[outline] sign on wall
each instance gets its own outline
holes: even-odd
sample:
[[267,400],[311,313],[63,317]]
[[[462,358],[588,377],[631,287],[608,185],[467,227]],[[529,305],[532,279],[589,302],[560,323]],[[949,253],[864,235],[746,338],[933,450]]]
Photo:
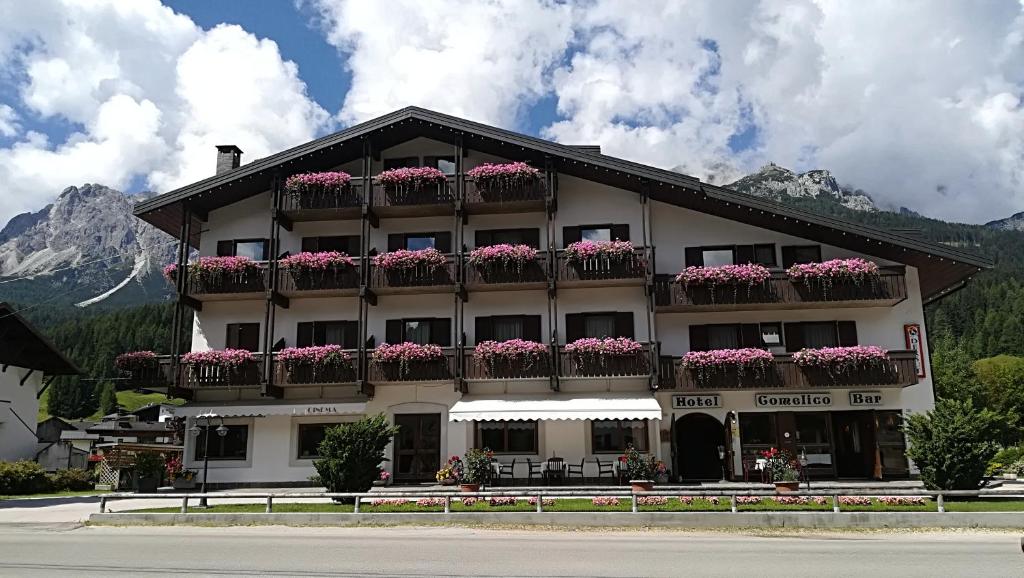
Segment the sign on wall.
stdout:
[[823,407],[832,405],[832,396],[831,392],[814,392],[812,393],[759,393],[755,394],[755,403],[756,407],[765,408],[773,408],[777,409],[797,407]]
[[851,406],[879,406],[883,404],[883,394],[879,391],[870,391],[852,392],[849,392],[849,402]]
[[306,406],[302,412],[302,415],[337,415],[341,413],[336,405],[318,405],[316,406]]
[[719,395],[715,394],[691,394],[689,395],[674,395],[672,398],[672,405],[673,409],[693,409],[716,408],[721,407],[721,400]]
[[926,377],[924,353],[924,348],[922,342],[920,325],[916,324],[904,324],[905,340],[907,349],[915,352],[915,364],[918,378]]

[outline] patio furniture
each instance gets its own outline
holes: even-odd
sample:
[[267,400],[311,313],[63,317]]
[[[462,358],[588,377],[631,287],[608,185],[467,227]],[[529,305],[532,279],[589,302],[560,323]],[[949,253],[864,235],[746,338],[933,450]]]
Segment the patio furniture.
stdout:
[[528,471],[527,473],[528,477],[528,484],[532,486],[533,480],[535,476],[543,480],[544,477],[543,464],[542,462],[534,462],[527,457]]
[[545,465],[544,478],[547,483],[564,483],[566,470],[563,458],[553,457],[548,459]]
[[606,476],[611,478],[613,484],[614,484],[617,476],[615,469],[615,462],[603,462],[598,458],[594,458],[598,468],[598,480]]
[[585,464],[585,458],[581,460],[579,465],[572,464],[568,464],[566,468],[566,478],[569,479],[573,478],[574,476],[579,477],[582,481],[584,478],[584,474],[583,472]]
[[496,470],[498,484],[501,484],[502,481],[507,478],[512,486],[514,486],[515,482],[514,472],[516,460],[514,459],[509,463],[494,462],[497,466],[497,472]]

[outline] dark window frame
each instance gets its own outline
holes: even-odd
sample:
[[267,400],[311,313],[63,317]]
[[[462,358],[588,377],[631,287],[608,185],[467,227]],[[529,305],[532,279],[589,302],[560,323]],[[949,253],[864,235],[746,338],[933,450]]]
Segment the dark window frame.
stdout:
[[[499,423],[503,425],[502,432],[503,441],[505,449],[500,450],[487,446],[492,452],[498,455],[539,455],[539,420],[515,420],[533,424],[532,448],[528,451],[515,451],[509,450],[509,429],[508,425],[513,422],[510,420],[502,420],[487,423]],[[476,447],[483,447],[480,429],[480,422],[476,422],[474,428],[474,438]]]
[[[325,249],[320,246],[325,240],[339,240],[348,245],[354,238],[356,245],[359,245],[359,235],[314,235],[301,238],[300,247],[300,251],[319,252],[328,250],[337,250],[335,249]],[[358,257],[360,251],[353,252],[347,251],[341,251],[352,257]],[[309,245],[314,245],[314,247],[309,247]]]
[[[254,260],[258,262],[269,261],[270,243],[268,238],[239,238],[237,239],[224,239],[218,241],[216,246],[217,256],[237,256],[238,245],[248,243],[262,243],[263,259]],[[222,249],[226,243],[230,243],[230,255],[224,255]]]
[[[256,333],[256,345],[255,349],[248,349],[249,351],[256,352],[260,350],[260,322],[239,322],[237,323],[227,323],[225,326],[226,335],[225,336],[225,348],[232,349],[247,349],[240,346],[241,331],[243,327],[248,327],[251,329],[254,325]],[[233,328],[236,328],[233,337]],[[232,341],[236,342],[233,345]]]
[[[606,419],[602,420],[590,420],[590,432],[591,452],[595,454],[622,454],[626,449],[623,423],[628,422],[640,421],[643,425],[643,432],[640,438],[643,440],[643,448],[637,447],[634,443],[634,448],[641,453],[648,453],[650,445],[650,427],[649,420],[617,419]],[[598,423],[616,423],[616,444],[621,447],[609,449],[598,449],[594,424]]]
[[[383,170],[392,170],[398,168],[417,167],[421,166],[421,158],[418,156],[408,155],[406,156],[394,157],[382,159],[382,164]],[[412,161],[415,164],[407,164]]]
[[[430,333],[428,343],[437,345],[444,348],[452,347],[453,339],[453,319],[450,317],[410,317],[406,318],[389,319],[385,321],[385,342],[391,344],[408,342],[408,335],[406,331],[406,324],[410,322],[424,322],[428,323]],[[389,331],[388,326],[394,323],[398,323],[401,334],[396,343],[388,339],[388,335]],[[435,323],[444,322],[447,327],[447,334],[443,340],[439,340],[435,334]]]
[[[318,452],[311,454],[303,455],[303,430],[313,428],[323,428],[324,430],[329,427],[335,427],[345,422],[312,422],[310,423],[301,423],[297,424],[296,435],[296,460],[314,460],[320,458]],[[321,442],[323,438],[321,434]],[[320,446],[318,442],[317,447]]]
[[[819,244],[803,244],[801,245],[785,245],[780,248],[783,256],[782,267],[787,270],[792,265],[800,263],[822,262],[822,246]],[[805,250],[810,248],[816,252],[816,258],[812,260],[798,260],[793,253],[798,250]]]
[[[744,348],[758,348],[769,349],[772,347],[784,347],[785,343],[785,334],[782,321],[767,321],[746,324],[748,323],[724,323],[694,324],[689,327],[694,328],[703,329],[707,336],[707,330],[713,327],[729,327],[735,330],[739,347]],[[780,340],[780,344],[766,344],[763,339],[763,326],[775,326],[779,329]],[[757,338],[758,343],[747,343],[744,334],[744,326],[756,326]],[[690,351],[698,351],[711,350],[713,349],[708,342],[707,349],[694,349],[693,339],[695,331],[691,328],[690,335]]]
[[[492,238],[498,234],[517,234],[521,237],[536,232],[537,241],[535,249],[540,250],[540,228],[536,227],[516,227],[514,228],[479,229],[474,232],[474,247],[476,248],[496,245],[501,243],[494,242],[487,244],[479,244],[476,242],[480,233],[488,233]],[[521,240],[518,244],[524,244],[532,246],[533,244],[525,240]]]
[[[455,155],[426,155],[422,157],[421,166],[426,167],[436,168],[443,171],[446,175],[455,175],[454,167],[457,165]],[[449,162],[453,165],[453,172],[447,172],[442,170],[438,165],[439,160]]]
[[[732,264],[747,264],[739,262],[741,249],[750,254],[749,262],[771,268],[778,268],[778,250],[775,243],[748,243],[731,245],[712,245],[690,246],[684,248],[684,258],[685,266],[704,266],[704,253],[710,251],[732,251]],[[759,250],[768,250],[771,254],[771,260],[762,261],[756,258]],[[692,259],[698,255],[701,263],[691,263]]]
[[[353,347],[346,347],[345,343],[337,344],[342,346],[346,349],[358,349],[358,321],[350,320],[345,320],[333,319],[331,320],[323,320],[303,321],[297,322],[296,329],[296,347],[321,346],[329,344],[327,343],[317,343],[317,335],[322,332],[318,331],[320,326],[324,326],[323,334],[326,335],[326,326],[329,324],[340,324],[342,334],[344,339],[346,327],[351,327],[354,323],[356,327],[356,339]],[[310,328],[311,330],[310,341],[308,345],[305,344],[301,334],[305,324],[311,324]]]
[[[249,448],[250,431],[249,424],[222,424],[229,429],[229,434],[223,437],[216,433],[216,427],[202,428],[199,435],[195,437],[194,461],[198,462],[204,460],[203,451],[205,444],[205,437],[207,433],[211,434],[210,441],[210,455],[207,459],[210,461],[247,461],[249,456],[248,452]],[[237,431],[243,428],[245,432],[242,456],[234,456],[224,457],[225,444],[231,436],[231,431]]]

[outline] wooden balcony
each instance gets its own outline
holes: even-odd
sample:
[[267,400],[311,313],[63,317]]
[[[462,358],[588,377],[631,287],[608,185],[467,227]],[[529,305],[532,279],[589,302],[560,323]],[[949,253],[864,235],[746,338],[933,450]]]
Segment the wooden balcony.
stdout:
[[465,273],[464,278],[467,289],[474,291],[520,290],[541,289],[548,287],[549,275],[549,261],[547,253],[539,253],[534,261],[526,265],[522,271],[514,269],[485,269],[476,267],[467,263],[464,269]]
[[775,354],[774,367],[765,375],[759,375],[752,371],[739,375],[735,372],[719,372],[702,381],[695,372],[681,368],[681,357],[659,357],[659,379],[661,388],[685,391],[785,389],[846,388],[862,387],[883,388],[899,388],[911,386],[918,382],[915,352],[907,350],[889,352],[890,366],[882,371],[867,371],[831,376],[827,371],[815,369],[811,370],[799,367],[792,360],[792,354]]
[[486,187],[479,184],[470,177],[465,177],[464,189],[465,193],[464,204],[468,213],[475,214],[519,213],[524,212],[543,212],[548,194],[545,175],[543,171],[538,179],[522,186],[502,187]]
[[351,367],[325,368],[316,369],[312,367],[300,367],[289,370],[284,363],[275,358],[274,363],[274,384],[281,387],[302,386],[354,385],[357,381],[357,369],[360,351],[354,349],[345,351],[351,358]]
[[405,294],[440,293],[453,292],[457,277],[457,262],[454,255],[449,254],[445,265],[439,268],[421,267],[397,270],[385,270],[371,264],[370,273],[370,285],[377,294]]
[[267,289],[267,271],[265,262],[260,262],[258,268],[249,270],[241,274],[226,274],[214,279],[202,279],[192,275],[188,276],[188,295],[193,298],[202,301],[256,300],[265,298],[265,293]]
[[305,275],[282,268],[278,269],[278,292],[287,297],[325,297],[354,296],[358,295],[361,279],[361,264],[358,258],[355,258],[356,266],[339,271],[331,271],[309,275]]
[[560,287],[613,286],[639,286],[644,284],[648,262],[647,251],[642,248],[636,248],[631,259],[621,260],[613,260],[601,257],[572,263],[568,261],[564,250],[557,251],[555,271],[557,283]]
[[549,379],[552,374],[551,354],[546,354],[544,360],[527,368],[520,364],[496,363],[492,368],[477,361],[472,350],[466,350],[463,357],[463,373],[466,380],[475,381],[481,381],[498,380],[502,381],[517,380],[528,380]]
[[348,188],[340,192],[321,192],[283,193],[281,201],[281,212],[290,220],[294,222],[357,219],[361,218],[363,198],[363,184],[361,178],[353,178]]
[[844,283],[835,285],[826,292],[801,283],[792,282],[784,271],[774,271],[766,286],[754,288],[748,292],[745,287],[719,286],[712,290],[702,287],[686,287],[674,281],[675,275],[658,275],[655,280],[655,298],[656,310],[660,312],[729,311],[823,308],[874,307],[892,306],[906,299],[907,295],[905,267],[882,267],[877,281],[859,285]]
[[629,356],[607,358],[604,362],[581,363],[571,354],[565,351],[565,345],[558,345],[558,362],[557,369],[561,378],[617,378],[646,377],[652,375],[653,369],[650,359],[651,345],[645,343],[641,352],[635,355]]
[[230,369],[220,366],[215,366],[180,364],[176,387],[185,390],[228,389],[254,389],[260,387],[263,364],[263,354],[256,353],[253,361],[244,364],[238,368]]
[[115,388],[120,391],[131,390],[165,391],[171,382],[171,358],[168,354],[157,357],[155,366],[143,368],[130,371],[119,371],[119,375],[115,382]]
[[[369,361],[368,366],[368,381],[374,384],[440,381],[453,381],[457,375],[457,365],[459,361],[455,347],[444,348],[445,359],[437,362],[422,362],[414,363],[404,370],[397,364],[379,364]],[[367,355],[368,361],[373,352],[368,350]]]
[[413,217],[447,215],[454,215],[455,201],[455,176],[449,176],[446,182],[419,188],[390,185],[386,186],[380,183],[373,183],[373,196],[370,204],[374,213],[381,217]]

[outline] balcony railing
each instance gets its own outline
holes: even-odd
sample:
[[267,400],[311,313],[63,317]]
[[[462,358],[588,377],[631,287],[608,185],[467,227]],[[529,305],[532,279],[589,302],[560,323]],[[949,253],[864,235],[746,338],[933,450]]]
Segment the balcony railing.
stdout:
[[260,386],[263,363],[263,354],[254,354],[254,360],[233,368],[217,365],[179,364],[177,387],[188,390],[238,388],[255,388]]
[[379,293],[398,293],[448,292],[454,285],[457,278],[457,268],[455,256],[448,254],[445,265],[437,268],[425,266],[404,269],[385,269],[371,264],[370,275],[371,287]]
[[564,378],[589,378],[598,377],[602,378],[617,377],[642,377],[652,375],[653,369],[650,359],[651,344],[643,343],[641,352],[634,355],[624,356],[609,356],[596,360],[579,359],[577,356],[565,351],[565,345],[558,345],[558,371],[560,376]]
[[891,388],[906,387],[917,383],[916,353],[908,350],[889,352],[889,366],[880,371],[855,371],[847,373],[831,373],[823,369],[802,368],[793,363],[791,354],[777,354],[772,368],[762,375],[750,369],[741,375],[736,372],[715,372],[702,378],[694,371],[682,368],[680,357],[659,357],[659,379],[661,388],[688,391],[717,390],[746,390],[779,388],[792,389],[843,387],[884,387]]
[[260,262],[257,268],[245,270],[241,273],[235,273],[203,278],[195,275],[188,275],[188,294],[195,299],[208,301],[217,300],[250,299],[262,299],[267,288],[267,271],[265,262]]
[[116,386],[116,390],[164,390],[171,382],[171,358],[168,354],[157,357],[155,366],[136,369],[129,371],[120,371]]
[[342,296],[358,294],[361,277],[361,263],[355,258],[356,266],[336,271],[328,271],[313,273],[305,273],[282,268],[278,269],[278,291],[282,294],[289,297],[301,295],[306,296]]
[[[456,348],[444,348],[445,359],[439,361],[419,362],[413,362],[405,366],[395,363],[378,364],[371,361],[368,364],[369,371],[368,380],[372,383],[415,382],[432,381],[447,381],[456,379],[458,358]],[[367,354],[368,361],[372,355],[371,350]]]
[[498,361],[490,365],[475,360],[473,349],[468,349],[464,352],[463,363],[463,373],[466,380],[512,380],[535,379],[548,379],[553,373],[551,353],[546,354],[543,359],[530,366],[518,363],[509,363]]
[[465,203],[468,211],[472,213],[491,213],[537,211],[543,211],[548,194],[545,175],[542,171],[539,178],[521,185],[503,186],[483,186],[470,177],[465,177]]
[[335,191],[313,191],[297,193],[284,192],[281,199],[281,211],[293,221],[310,221],[340,219],[356,219],[360,217],[363,200],[363,184],[361,179],[355,177],[347,188],[339,192]]
[[455,176],[449,176],[445,182],[419,187],[400,185],[387,185],[377,182],[373,182],[373,196],[370,204],[378,215],[388,217],[442,215],[453,213],[455,204]]
[[274,384],[285,387],[290,386],[312,386],[354,384],[357,380],[357,371],[359,356],[359,350],[352,349],[344,351],[351,357],[351,365],[339,367],[320,368],[311,366],[300,366],[290,369],[280,360],[274,358]]
[[599,257],[578,262],[570,262],[566,255],[564,250],[557,251],[555,272],[559,284],[565,286],[592,285],[610,286],[617,285],[642,285],[646,274],[648,259],[646,250],[642,248],[636,248],[631,259],[612,259],[605,257]]
[[465,285],[472,290],[490,290],[542,288],[547,286],[549,276],[548,255],[544,253],[538,253],[537,258],[532,262],[526,264],[521,271],[515,267],[509,268],[498,267],[492,268],[482,268],[465,263]]
[[655,280],[655,301],[658,311],[693,311],[781,309],[797,307],[833,308],[842,307],[890,306],[905,300],[907,296],[905,267],[882,267],[878,279],[860,284],[838,283],[825,290],[802,283],[793,283],[784,271],[775,271],[765,286],[752,287],[749,292],[745,286],[719,286],[713,289],[697,286],[686,287],[674,281],[675,275],[658,275]]

